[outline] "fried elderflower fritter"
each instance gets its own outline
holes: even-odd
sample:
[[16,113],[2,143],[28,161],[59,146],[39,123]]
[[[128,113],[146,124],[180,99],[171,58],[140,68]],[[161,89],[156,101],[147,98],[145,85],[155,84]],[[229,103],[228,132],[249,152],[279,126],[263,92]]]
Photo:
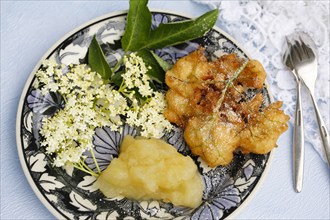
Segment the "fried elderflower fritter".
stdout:
[[214,167],[218,165],[228,165],[232,160],[234,152],[239,149],[244,153],[250,153],[263,154],[272,150],[276,145],[277,140],[281,134],[287,130],[289,117],[280,108],[283,102],[275,102],[264,108],[261,107],[264,99],[263,95],[257,92],[253,98],[246,98],[247,89],[261,90],[264,86],[264,82],[266,77],[266,73],[262,65],[258,61],[241,59],[235,54],[224,55],[214,61],[208,61],[204,53],[204,49],[199,49],[184,57],[177,61],[173,68],[167,71],[165,80],[169,88],[166,94],[167,108],[164,113],[165,117],[171,122],[176,124],[184,129],[184,137],[193,154],[200,156],[209,166]]

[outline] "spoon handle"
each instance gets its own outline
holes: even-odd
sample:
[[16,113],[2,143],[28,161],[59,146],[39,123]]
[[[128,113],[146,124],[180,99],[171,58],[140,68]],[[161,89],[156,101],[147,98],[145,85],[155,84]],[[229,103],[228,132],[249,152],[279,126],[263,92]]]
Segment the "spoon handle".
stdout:
[[294,188],[296,192],[301,192],[302,188],[303,179],[304,161],[304,138],[303,119],[302,115],[301,98],[301,84],[300,80],[297,80],[297,91],[296,106],[295,119],[293,145],[293,157],[294,165],[293,163],[294,175]]
[[320,113],[316,102],[313,94],[311,94],[312,99],[315,112],[320,132],[324,150],[328,164],[329,168],[330,166],[330,148],[329,133],[324,122]]

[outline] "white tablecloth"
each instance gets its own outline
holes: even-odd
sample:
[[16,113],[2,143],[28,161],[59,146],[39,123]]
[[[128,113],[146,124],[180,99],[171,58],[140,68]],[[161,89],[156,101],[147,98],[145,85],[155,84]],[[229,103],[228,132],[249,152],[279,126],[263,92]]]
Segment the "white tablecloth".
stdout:
[[[93,18],[114,11],[128,9],[128,1],[1,1],[1,180],[1,219],[55,219],[37,198],[26,180],[18,158],[16,143],[15,130],[17,106],[25,83],[32,70],[43,54],[59,39],[74,28]],[[319,47],[320,65],[320,73],[316,94],[324,117],[329,129],[329,19],[329,1],[317,1],[312,4],[297,1],[272,3],[268,2],[254,2],[245,3],[225,1],[220,5],[220,16],[217,24],[235,38],[249,53],[253,57],[264,63],[269,74],[270,88],[276,99],[285,100],[284,111],[293,116],[295,95],[294,79],[284,68],[280,61],[283,36],[292,32],[294,28],[305,30],[314,36]],[[310,133],[306,138],[306,147],[305,176],[303,190],[300,194],[295,193],[292,186],[292,124],[287,132],[281,136],[278,142],[279,148],[275,150],[274,159],[264,182],[250,201],[236,216],[237,219],[330,219],[329,181],[330,177],[329,169],[316,150],[321,147],[312,112],[308,102],[304,100],[306,116],[306,127]],[[158,9],[166,9],[197,16],[209,10],[208,6],[189,1],[151,1],[148,7]],[[307,101],[308,96],[304,94]]]

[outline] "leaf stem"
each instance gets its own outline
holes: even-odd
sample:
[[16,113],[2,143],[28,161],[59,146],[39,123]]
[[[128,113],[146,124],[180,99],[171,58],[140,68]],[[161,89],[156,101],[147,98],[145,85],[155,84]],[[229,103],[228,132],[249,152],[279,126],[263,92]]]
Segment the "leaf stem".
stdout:
[[218,102],[217,103],[216,107],[213,109],[213,113],[214,113],[218,112],[221,107],[225,97],[225,95],[230,85],[232,85],[232,83],[240,74],[245,68],[247,66],[248,62],[249,61],[245,61],[241,67],[239,67],[232,77],[228,79],[225,87],[222,92],[221,96]]
[[84,172],[93,176],[98,177],[99,175],[92,171],[92,172],[87,170],[83,167],[82,167],[80,163],[78,167],[78,164],[73,164],[73,166],[79,170]]
[[89,167],[88,167],[84,161],[80,161],[79,163],[81,166],[82,167],[90,172],[95,172]]
[[112,72],[115,73],[119,68],[122,64],[123,62],[124,56],[126,56],[126,51],[125,53],[117,63],[112,69]]
[[93,158],[93,160],[96,166],[98,173],[99,175],[101,172],[101,171],[99,167],[98,163],[95,156],[93,149],[90,149],[91,154]]
[[57,91],[61,96],[63,99],[66,104],[67,102],[67,98],[66,100],[65,94],[64,96],[61,92]]
[[119,93],[125,94],[125,91],[124,91],[126,87],[125,84],[124,79],[121,83],[121,84],[118,90]]

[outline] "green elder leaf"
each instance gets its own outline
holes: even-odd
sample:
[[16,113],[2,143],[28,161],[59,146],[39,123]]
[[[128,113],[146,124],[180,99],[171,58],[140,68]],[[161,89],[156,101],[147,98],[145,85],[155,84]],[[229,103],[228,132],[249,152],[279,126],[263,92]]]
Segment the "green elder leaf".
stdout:
[[112,75],[111,80],[111,82],[115,84],[116,86],[120,87],[122,83],[123,79],[122,74],[125,72],[123,71],[120,71],[116,72],[116,73]]
[[218,17],[219,11],[218,9],[214,9],[193,20],[175,22],[171,23],[161,23],[158,28],[150,32],[149,38],[146,42],[143,48],[156,49],[174,45],[190,40],[195,39],[202,36],[214,26]]
[[172,68],[172,65],[167,62],[160,57],[152,51],[150,51],[153,56],[158,63],[161,68],[166,72],[168,70]]
[[165,79],[165,72],[153,55],[151,51],[147,50],[141,50],[137,52],[137,55],[142,58],[144,62],[147,67],[151,67],[146,74],[153,80],[154,80],[159,83],[163,83]]
[[88,65],[90,66],[91,70],[100,74],[103,80],[108,80],[112,76],[112,72],[110,67],[102,50],[96,39],[96,38],[95,34],[88,49]]
[[122,38],[121,41],[122,46],[125,51],[137,51],[142,48],[145,44],[146,40],[148,39],[151,28],[152,17],[150,12],[147,6],[148,0],[130,0],[130,5],[127,17],[126,29]]

